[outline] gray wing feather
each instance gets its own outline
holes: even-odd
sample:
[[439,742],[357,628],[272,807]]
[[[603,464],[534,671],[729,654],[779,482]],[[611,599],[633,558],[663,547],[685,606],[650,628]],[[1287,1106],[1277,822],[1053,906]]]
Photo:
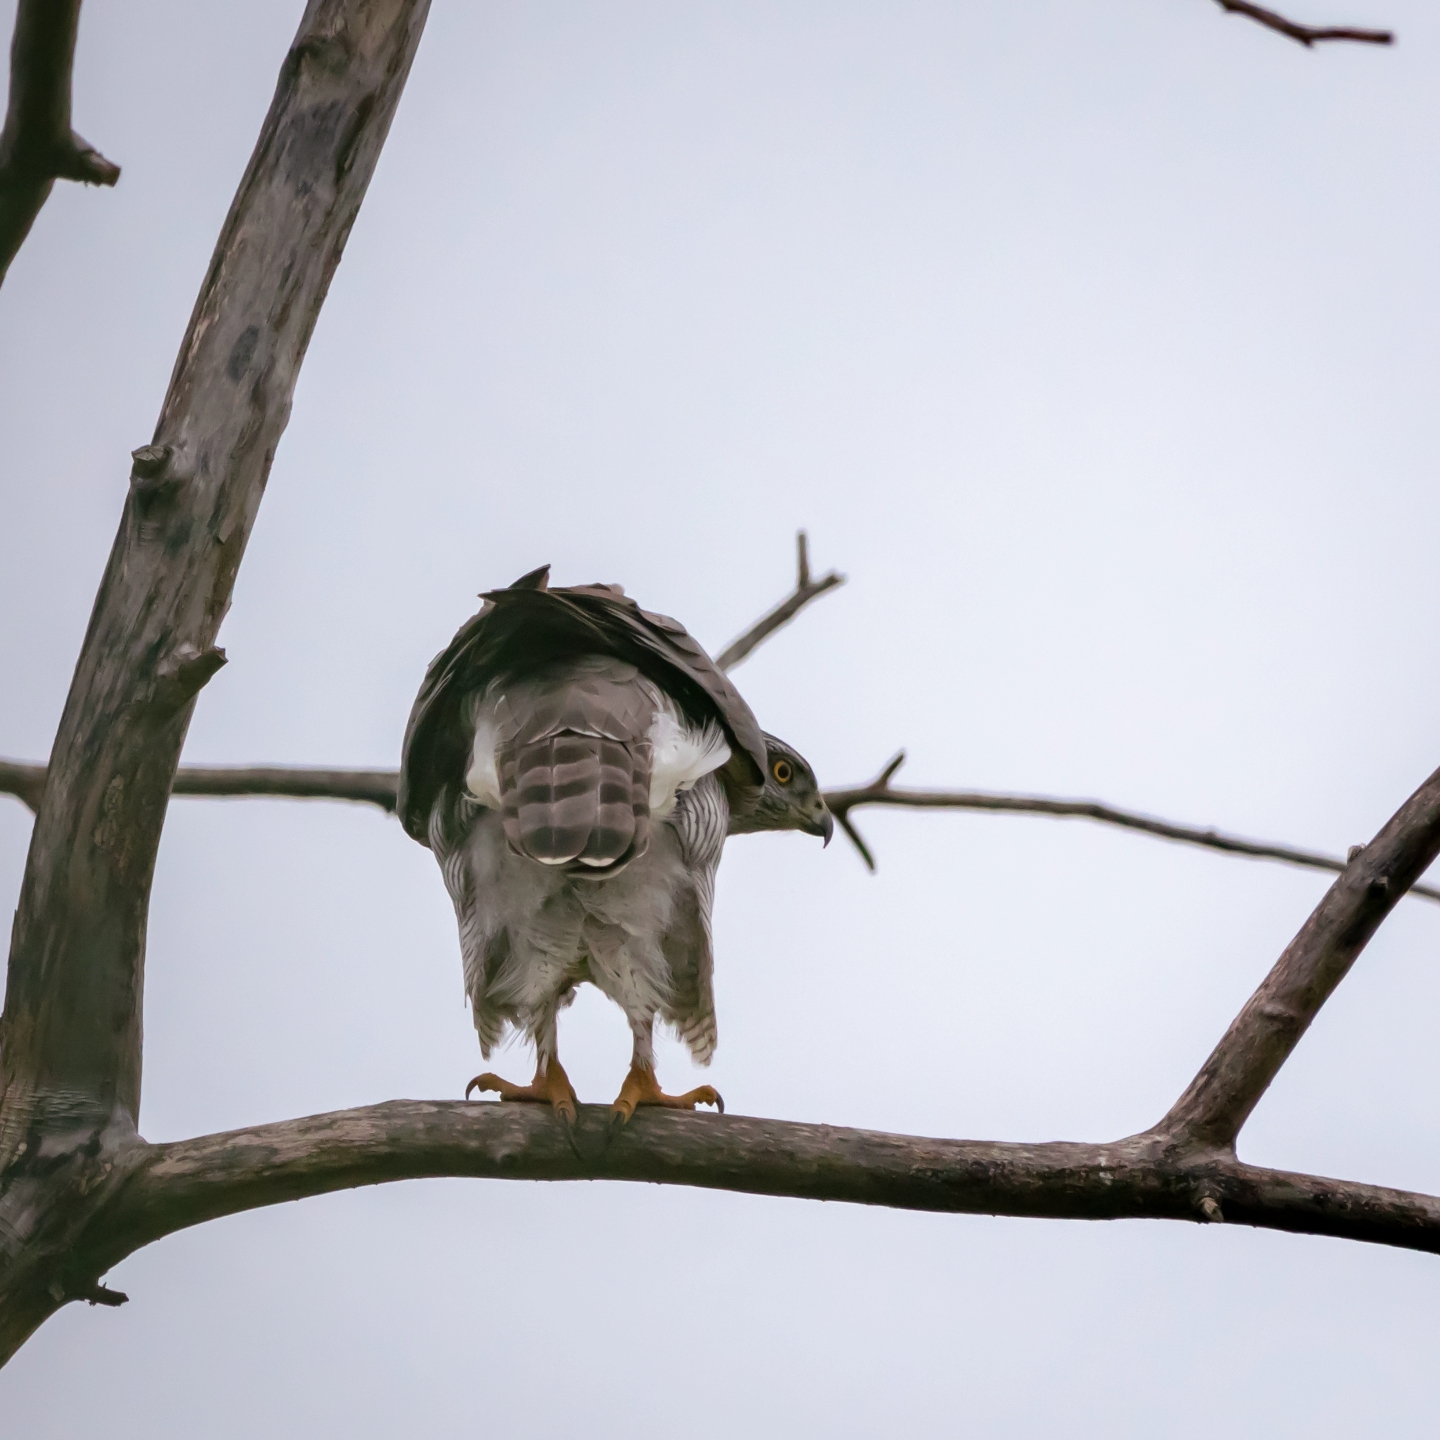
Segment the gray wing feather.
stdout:
[[729,680],[678,622],[642,609],[616,586],[547,587],[544,569],[531,573],[509,589],[485,593],[483,610],[469,620],[428,668],[408,720],[402,751],[397,813],[408,835],[428,844],[427,823],[436,793],[459,782],[468,761],[464,703],[498,674],[520,679],[555,661],[586,655],[607,655],[635,665],[698,722],[716,718],[726,730],[734,752],[725,767],[727,783],[736,802],[757,801],[766,776],[767,747],[754,715]]
[[462,793],[451,791],[438,795],[432,808],[428,830],[429,847],[439,863],[445,885],[456,913],[466,993],[470,1000],[484,1059],[501,1042],[505,1027],[505,1018],[483,1003],[488,980],[509,952],[508,936],[503,929],[495,933],[480,903],[465,844],[469,829],[484,808]]
[[661,1017],[673,1026],[699,1065],[709,1064],[718,1040],[713,990],[713,960],[711,925],[715,877],[728,830],[729,810],[724,787],[712,773],[680,797],[668,821],[679,834],[682,859],[691,882],[688,892],[678,898],[674,917],[662,940],[662,948],[671,973],[671,995]]

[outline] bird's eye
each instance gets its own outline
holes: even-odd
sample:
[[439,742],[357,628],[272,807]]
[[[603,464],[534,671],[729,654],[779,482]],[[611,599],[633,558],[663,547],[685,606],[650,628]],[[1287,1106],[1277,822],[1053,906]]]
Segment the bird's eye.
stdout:
[[777,781],[782,785],[788,784],[793,777],[793,768],[789,762],[783,759],[777,759],[772,766],[772,773]]

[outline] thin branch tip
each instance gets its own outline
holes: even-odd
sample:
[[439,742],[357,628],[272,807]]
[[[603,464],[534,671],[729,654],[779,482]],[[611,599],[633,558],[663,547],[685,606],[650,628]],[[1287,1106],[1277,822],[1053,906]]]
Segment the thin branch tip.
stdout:
[[1347,26],[1309,26],[1292,21],[1276,12],[1245,0],[1215,0],[1225,13],[1241,15],[1310,49],[1318,42],[1341,41],[1386,46],[1392,45],[1395,39],[1393,31]]
[[883,791],[889,788],[890,781],[906,761],[906,752],[902,747],[892,758],[882,770],[874,783],[876,788]]
[[815,599],[845,583],[846,577],[833,569],[817,580],[811,577],[807,532],[799,530],[796,537],[797,559],[797,577],[795,589],[785,600],[763,616],[716,656],[715,663],[722,671],[731,669],[747,657],[762,643],[787,624]]

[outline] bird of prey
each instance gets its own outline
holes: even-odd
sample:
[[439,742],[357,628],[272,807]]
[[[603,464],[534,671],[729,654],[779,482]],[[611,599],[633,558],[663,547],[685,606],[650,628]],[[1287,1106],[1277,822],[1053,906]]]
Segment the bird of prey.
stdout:
[[548,565],[481,597],[485,603],[429,667],[410,715],[402,755],[398,811],[407,834],[433,851],[456,909],[466,984],[484,1059],[513,1027],[532,1042],[537,1056],[534,1081],[522,1086],[484,1072],[466,1088],[546,1103],[573,1124],[577,1098],[557,1055],[557,1015],[587,980],[623,1008],[633,1035],[632,1064],[612,1109],[626,1121],[638,1105],[724,1107],[713,1086],[667,1096],[654,1076],[653,1031],[656,1016],[672,1025],[702,1066],[711,1059],[717,1037],[712,985],[711,914],[715,874],[727,834],[789,828],[830,839],[832,822],[809,764],[788,745],[764,733],[732,684],[678,622],[642,609],[617,586],[548,587]]

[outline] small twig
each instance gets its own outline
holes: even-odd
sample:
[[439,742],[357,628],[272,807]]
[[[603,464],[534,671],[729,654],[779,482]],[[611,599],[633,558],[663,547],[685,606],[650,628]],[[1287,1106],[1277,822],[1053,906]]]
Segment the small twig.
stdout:
[[[1281,844],[1250,840],[1208,828],[1191,827],[1124,810],[1096,801],[984,792],[910,790],[893,788],[889,782],[906,758],[901,750],[872,782],[864,786],[825,792],[826,803],[871,870],[876,869],[873,857],[848,815],[852,809],[863,805],[1018,813],[1087,819],[1230,854],[1276,860],[1303,867],[1344,874],[1350,861]],[[1440,902],[1440,888],[1416,885],[1409,893]]]
[[1298,24],[1272,11],[1244,0],[1215,0],[1224,11],[1241,15],[1309,47],[1318,42],[1331,41],[1344,41],[1380,45],[1394,44],[1394,35],[1391,31],[1351,27],[1315,27]]
[[19,0],[11,49],[9,100],[4,127],[0,134],[0,283],[58,178],[113,187],[121,171],[71,129],[72,72],[81,0]]
[[75,1298],[84,1300],[92,1306],[98,1305],[110,1307],[117,1307],[127,1303],[129,1299],[127,1293],[116,1291],[97,1283],[78,1293]]
[[716,657],[716,665],[723,670],[731,669],[742,661],[765,640],[788,623],[806,606],[821,595],[845,583],[845,577],[832,570],[818,580],[811,580],[806,531],[797,531],[797,581],[793,593],[735,640]]

